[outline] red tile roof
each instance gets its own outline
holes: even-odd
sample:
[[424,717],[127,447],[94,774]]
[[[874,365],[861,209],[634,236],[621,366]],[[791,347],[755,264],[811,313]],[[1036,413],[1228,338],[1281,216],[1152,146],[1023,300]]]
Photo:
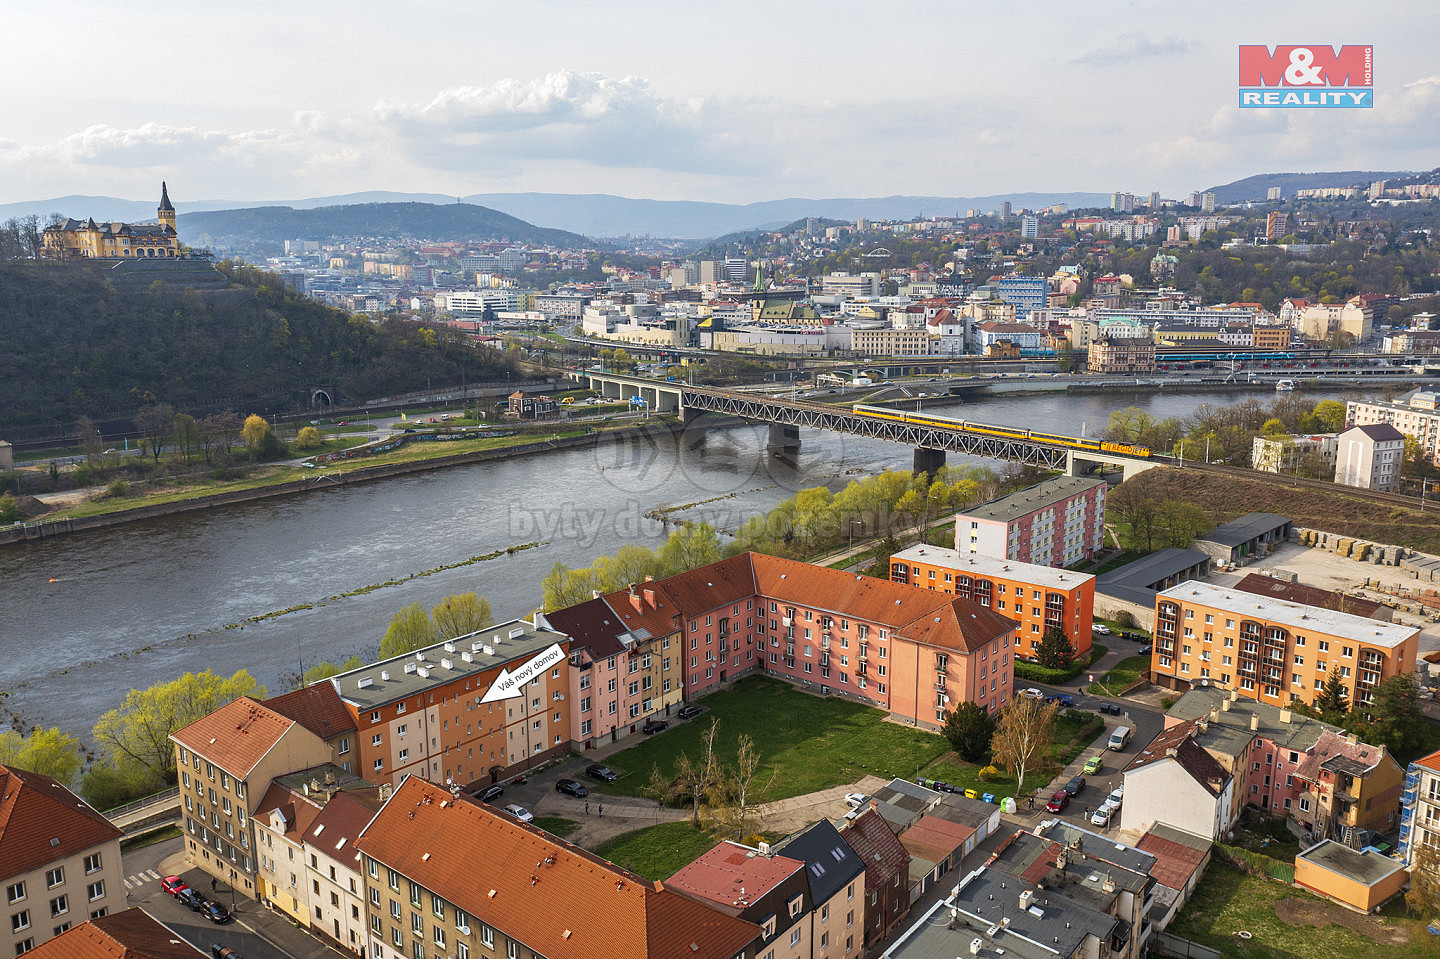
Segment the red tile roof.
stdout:
[[1199,849],[1158,836],[1148,832],[1135,847],[1154,856],[1156,860],[1149,873],[1158,883],[1173,889],[1184,889],[1192,876],[1209,854],[1208,848]]
[[1233,585],[1234,589],[1271,598],[1344,612],[1369,619],[1378,611],[1385,610],[1385,621],[1389,621],[1389,610],[1378,603],[1350,596],[1341,592],[1278,579],[1258,573],[1250,573]]
[[623,652],[623,646],[618,639],[619,633],[624,631],[618,616],[603,599],[596,598],[586,602],[544,614],[545,622],[553,629],[568,635],[572,639],[571,650],[586,649],[592,659],[602,659]]
[[405,780],[356,842],[361,851],[550,959],[731,959],[758,935],[758,927],[651,882],[530,825],[523,824],[487,806],[413,777]]
[[116,913],[84,922],[27,953],[34,959],[194,959],[205,954],[137,906]]
[[653,581],[634,585],[633,589],[621,590],[605,595],[603,599],[624,624],[624,631],[644,629],[657,638],[672,634],[682,627],[678,620],[683,614],[676,602],[669,597],[659,582]]
[[917,822],[897,838],[910,855],[938,863],[963,847],[966,841],[977,831],[968,826],[925,814]]
[[320,812],[322,807],[299,792],[273,781],[263,795],[254,813],[268,826],[272,812],[278,809],[283,816],[286,824],[283,833],[284,837],[298,845],[303,835]]
[[882,886],[898,874],[907,874],[911,857],[883,817],[873,808],[856,817],[840,834],[865,865],[866,889],[871,890]]
[[355,860],[357,872],[360,868],[359,855],[355,848],[356,840],[380,809],[381,803],[377,795],[369,793],[339,792],[334,795],[310,824],[303,838],[305,842],[337,860]]
[[172,734],[172,739],[239,779],[245,779],[264,756],[296,722],[249,697],[241,697]]
[[1440,772],[1440,750],[1427,755],[1415,761],[1419,765],[1430,770]]
[[335,687],[326,680],[318,683],[266,701],[265,705],[277,713],[297,722],[323,740],[354,732],[357,728],[353,719],[343,704]]
[[122,831],[69,790],[53,779],[36,773],[0,766],[0,880],[26,873],[54,861],[70,857],[122,836]]
[[1160,761],[1171,759],[1191,778],[1213,796],[1218,797],[1222,794],[1225,784],[1233,777],[1205,749],[1195,743],[1192,737],[1197,727],[1197,720],[1190,720],[1165,729],[1158,735],[1125,767],[1126,771],[1139,769]]
[[746,553],[658,581],[684,615],[694,616],[713,609],[754,597],[757,591],[751,561],[752,554]]
[[805,862],[776,854],[761,856],[748,847],[729,841],[723,841],[671,876],[666,882],[667,886],[713,903],[719,908],[733,915],[737,915],[805,866]]

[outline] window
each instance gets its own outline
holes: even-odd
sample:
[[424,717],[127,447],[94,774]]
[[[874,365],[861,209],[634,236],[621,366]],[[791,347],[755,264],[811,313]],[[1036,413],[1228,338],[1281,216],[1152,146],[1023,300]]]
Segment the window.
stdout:
[[69,911],[68,899],[67,895],[63,894],[50,900],[50,910],[52,917],[62,915]]
[[30,927],[30,918],[28,910],[23,910],[12,915],[12,931],[17,932]]
[[63,867],[57,867],[47,872],[47,888],[53,888],[64,883],[64,871]]
[[494,944],[494,929],[482,923],[481,925],[480,934],[481,943],[488,948],[493,948]]
[[7,890],[7,894],[8,902],[12,904],[18,901],[23,900],[26,896],[26,886],[23,881],[9,886]]
[[93,902],[104,897],[105,893],[105,885],[103,880],[87,885],[87,894],[89,901]]
[[797,926],[791,932],[790,943],[793,947],[800,943],[802,927]]
[[97,853],[86,857],[84,861],[84,870],[87,875],[98,871],[102,868],[101,855]]
[[377,747],[381,746],[383,741],[383,735],[377,733],[372,736],[372,746]]

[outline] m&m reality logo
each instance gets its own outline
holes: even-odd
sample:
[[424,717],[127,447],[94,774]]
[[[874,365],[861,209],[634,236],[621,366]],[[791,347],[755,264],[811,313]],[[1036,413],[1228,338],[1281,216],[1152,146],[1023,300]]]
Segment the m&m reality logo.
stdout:
[[1263,45],[1240,45],[1239,50],[1239,108],[1373,108],[1373,47],[1369,45],[1346,45],[1336,49],[1328,45],[1279,45],[1273,48]]

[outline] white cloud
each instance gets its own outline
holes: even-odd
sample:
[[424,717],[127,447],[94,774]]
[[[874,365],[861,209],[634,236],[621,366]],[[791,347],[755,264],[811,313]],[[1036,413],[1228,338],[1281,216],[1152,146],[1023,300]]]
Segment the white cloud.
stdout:
[[1138,59],[1161,58],[1173,58],[1188,55],[1199,48],[1199,42],[1171,35],[1155,40],[1140,32],[1127,32],[1119,35],[1112,43],[1096,48],[1068,61],[1073,64],[1091,66],[1122,67],[1127,63]]

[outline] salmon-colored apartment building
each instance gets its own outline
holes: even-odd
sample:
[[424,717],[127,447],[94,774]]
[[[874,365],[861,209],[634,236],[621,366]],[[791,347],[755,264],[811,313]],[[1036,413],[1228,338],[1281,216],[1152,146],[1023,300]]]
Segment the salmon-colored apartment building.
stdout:
[[973,600],[1019,622],[1016,655],[1033,660],[1042,637],[1052,626],[1064,630],[1077,656],[1088,654],[1092,640],[1095,580],[1093,575],[933,546],[919,545],[892,555],[890,562],[891,580]]
[[[632,605],[629,590],[602,598],[623,624],[625,617],[657,616],[653,630],[674,629],[660,639],[661,677],[668,653],[687,700],[750,672],[766,672],[824,693],[840,694],[888,710],[892,715],[923,726],[939,727],[948,711],[968,699],[993,712],[1011,696],[1016,621],[972,600],[776,557],[748,553],[637,587],[638,602]],[[544,616],[553,628],[575,627],[577,606]],[[584,744],[609,731],[602,726],[582,735],[577,711],[576,742]]]
[[1351,703],[1364,706],[1372,701],[1374,689],[1382,680],[1415,668],[1419,629],[1189,580],[1157,594],[1152,673],[1156,684],[1179,690],[1206,685],[1238,690],[1240,695],[1279,707],[1296,700],[1312,705],[1333,667],[1337,667]]

